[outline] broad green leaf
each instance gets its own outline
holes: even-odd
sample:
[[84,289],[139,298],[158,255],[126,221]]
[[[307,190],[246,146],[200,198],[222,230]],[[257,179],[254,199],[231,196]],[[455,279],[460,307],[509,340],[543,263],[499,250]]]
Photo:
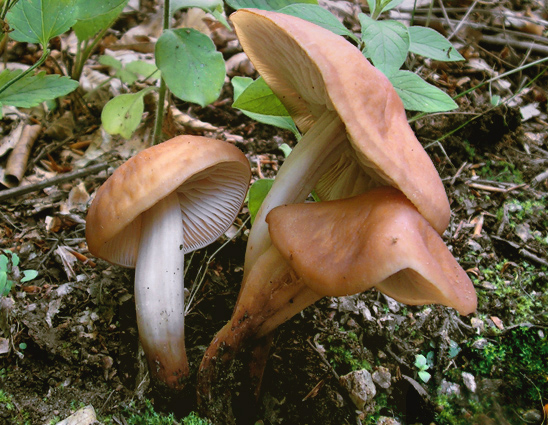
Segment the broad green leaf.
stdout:
[[284,143],[280,145],[279,148],[284,154],[284,157],[287,158],[292,151],[292,149],[288,144]]
[[156,79],[160,78],[160,73],[155,65],[147,62],[138,60],[129,63],[124,67],[121,61],[109,55],[102,55],[99,59],[99,63],[111,67],[116,71],[114,77],[119,78],[124,83],[130,85],[142,78],[149,78]]
[[133,94],[124,94],[117,96],[108,102],[102,110],[101,119],[104,129],[110,134],[119,134],[126,139],[129,139],[140,123],[144,109],[144,96],[154,88],[149,88]]
[[[0,104],[27,108],[35,106],[45,101],[66,95],[74,90],[78,87],[78,82],[66,77],[62,77],[58,75],[46,75],[44,71],[34,75],[29,74],[17,81],[2,92],[0,92]],[[22,70],[4,70],[0,75],[0,87],[9,81],[21,74]]]
[[122,12],[129,0],[104,0],[98,1],[80,0],[77,17],[78,22],[72,27],[77,36],[79,41],[89,40],[99,32],[111,26]]
[[214,10],[219,6],[223,4],[223,0],[170,0],[170,13],[172,14],[176,11],[180,9],[193,8],[193,7],[202,9],[206,11],[210,12]]
[[7,280],[7,274],[4,270],[0,270],[0,296],[4,296],[8,294],[11,289],[11,284],[12,283]]
[[[292,131],[299,139],[300,134],[293,120],[283,105],[266,84],[260,77],[255,81],[247,77],[233,77],[232,82],[234,89],[234,107],[240,110],[247,116],[259,122]],[[254,98],[256,94],[263,96],[259,100]],[[241,99],[244,105],[236,106]],[[277,112],[271,115],[265,112]]]
[[274,179],[261,179],[254,182],[251,186],[249,190],[248,208],[249,210],[251,223],[253,224],[255,218],[263,202],[271,188],[274,182]]
[[390,10],[400,5],[404,0],[389,0],[381,1],[378,5],[376,0],[367,0],[370,11],[371,16],[375,19],[382,13],[386,11]]
[[302,3],[312,4],[316,4],[319,2],[316,0],[303,0],[299,1],[285,0],[227,0],[226,3],[234,9],[249,8],[255,8],[259,9],[264,10],[276,11],[286,6],[293,4]]
[[238,96],[233,105],[233,107],[266,115],[281,116],[290,116],[286,108],[266,83],[263,78],[259,77],[245,88],[245,90]]
[[128,0],[98,0],[93,1],[89,0],[76,0],[76,7],[77,11],[76,18],[79,20],[87,20],[92,19],[98,16],[107,14],[121,6],[125,6],[128,2]]
[[19,257],[16,253],[12,253],[11,256],[11,262],[13,267],[17,267],[18,266],[20,262],[20,258]]
[[413,26],[408,28],[410,39],[409,51],[439,61],[461,61],[465,59],[460,54],[445,37],[433,29],[425,27]]
[[451,97],[441,90],[423,80],[417,75],[409,71],[399,70],[389,78],[404,105],[405,109],[409,110],[425,112],[439,112],[452,110],[458,107]]
[[11,10],[7,14],[6,19],[14,31],[10,33],[10,37],[17,41],[23,42],[38,43],[45,47],[51,39],[69,30],[71,26],[76,23],[77,16],[77,10],[76,5],[78,0],[19,0]]
[[20,281],[23,283],[30,281],[34,279],[38,276],[38,271],[34,270],[24,270],[23,273],[23,277]]
[[143,78],[146,79],[151,79],[156,80],[160,78],[161,74],[158,68],[154,64],[140,60],[136,60],[131,62],[126,65],[125,69],[129,72],[139,76],[139,79]]
[[183,28],[174,30],[166,30],[158,40],[155,48],[156,64],[160,70],[167,85],[173,94],[184,101],[193,102],[203,106],[211,103],[219,97],[224,81],[226,73],[224,61],[222,54],[216,51],[213,41],[206,35],[194,29]]
[[381,9],[379,13],[382,13],[393,9],[400,5],[405,0],[389,0],[387,1],[383,1],[381,4]]
[[430,380],[431,376],[430,373],[429,373],[425,371],[419,371],[418,374],[422,381],[426,383]]
[[371,60],[374,65],[386,75],[390,76],[401,67],[407,57],[409,46],[409,34],[406,26],[398,22],[389,20],[385,21],[376,21],[364,14],[359,14],[359,19],[362,26],[362,39],[365,45],[363,52],[365,56]]
[[279,12],[301,18],[331,31],[336,34],[350,37],[359,43],[359,39],[336,18],[332,13],[318,5],[314,4],[293,4],[279,9]]
[[103,65],[108,66],[116,70],[118,70],[122,69],[123,65],[121,61],[109,55],[101,55],[99,58],[99,63]]
[[0,271],[8,272],[7,271],[8,260],[7,256],[2,254],[1,256],[0,254]]

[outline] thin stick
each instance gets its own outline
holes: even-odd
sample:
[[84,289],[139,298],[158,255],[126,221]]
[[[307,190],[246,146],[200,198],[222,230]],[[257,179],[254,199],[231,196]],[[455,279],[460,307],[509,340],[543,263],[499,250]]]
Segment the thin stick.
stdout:
[[26,185],[2,191],[0,191],[0,201],[8,199],[12,199],[18,196],[37,191],[47,187],[60,184],[69,181],[105,170],[110,166],[108,163],[99,163],[80,170],[68,173],[46,180],[36,183]]

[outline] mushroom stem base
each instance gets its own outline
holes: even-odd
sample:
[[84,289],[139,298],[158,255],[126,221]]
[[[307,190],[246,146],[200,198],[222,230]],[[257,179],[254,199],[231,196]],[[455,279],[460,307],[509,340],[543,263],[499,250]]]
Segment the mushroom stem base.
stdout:
[[280,255],[276,248],[271,246],[259,259],[247,278],[239,297],[231,320],[219,331],[206,351],[199,368],[197,390],[200,409],[215,421],[225,423],[234,423],[231,395],[225,390],[231,383],[219,382],[231,374],[227,373],[236,357],[245,348],[251,348],[252,362],[249,372],[251,379],[251,393],[258,395],[261,377],[266,363],[268,350],[266,342],[278,326],[322,297],[308,289]]

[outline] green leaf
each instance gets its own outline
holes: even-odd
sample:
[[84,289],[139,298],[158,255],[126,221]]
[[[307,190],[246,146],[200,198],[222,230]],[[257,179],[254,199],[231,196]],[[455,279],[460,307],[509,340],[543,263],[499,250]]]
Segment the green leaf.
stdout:
[[205,106],[218,98],[223,85],[226,73],[224,61],[222,54],[216,51],[214,43],[209,37],[193,29],[184,28],[173,30],[166,30],[158,40],[155,48],[156,62],[168,87],[174,95],[183,100]]
[[292,149],[288,144],[284,143],[280,145],[279,148],[284,154],[284,157],[287,158],[292,151]]
[[457,108],[458,106],[449,95],[436,87],[424,81],[417,75],[409,71],[399,70],[388,78],[403,102],[405,109],[430,113],[437,112],[449,111]]
[[13,267],[17,267],[18,266],[20,262],[20,258],[19,257],[16,253],[12,253],[11,256],[11,262]]
[[456,341],[450,340],[448,354],[449,358],[452,358],[456,357],[461,350],[461,349]]
[[408,28],[410,39],[409,51],[419,55],[431,58],[438,61],[461,61],[465,59],[460,54],[445,37],[433,29],[425,27],[413,26]]
[[417,355],[416,358],[414,365],[419,369],[422,370],[428,369],[426,358],[422,355]]
[[[260,77],[255,81],[247,77],[233,77],[232,84],[234,88],[234,100],[233,107],[239,109],[247,116],[259,122],[292,131],[299,139],[300,134],[293,120],[283,105],[266,84]],[[274,112],[274,114],[268,114]]]
[[194,7],[199,8],[208,12],[212,12],[219,6],[223,4],[223,0],[170,0],[170,13],[172,14],[176,11],[180,9],[185,9]]
[[80,0],[78,7],[78,11],[77,16],[78,22],[73,25],[73,29],[77,36],[79,41],[88,40],[101,31],[111,26],[122,12],[129,0],[104,0],[98,1]]
[[[44,101],[63,96],[75,90],[78,86],[78,82],[66,77],[62,77],[58,75],[46,75],[44,71],[34,75],[30,74],[20,79],[0,93],[0,104],[27,108],[35,106]],[[20,74],[22,70],[4,70],[0,75],[0,87]]]
[[142,78],[149,78],[156,79],[160,78],[160,72],[154,64],[139,60],[130,62],[124,67],[121,61],[109,55],[102,55],[99,59],[99,63],[111,67],[116,71],[114,77],[119,78],[124,83],[130,85]]
[[259,77],[245,88],[245,90],[238,96],[233,105],[236,108],[267,115],[280,116],[289,116],[288,111],[278,98],[272,91],[263,79]]
[[301,3],[312,4],[316,4],[319,2],[316,0],[303,0],[299,1],[285,0],[227,0],[226,3],[234,9],[249,8],[255,8],[263,10],[276,11],[286,6],[293,4]]
[[388,0],[390,1],[385,1],[381,3],[381,8],[379,12],[379,14],[384,12],[395,8],[401,4],[405,0]]
[[8,294],[11,289],[11,281],[7,281],[7,273],[1,269],[0,274],[0,296],[4,296]]
[[144,109],[144,103],[143,99],[146,94],[154,88],[147,88],[137,93],[131,94],[124,94],[117,96],[108,102],[102,110],[101,119],[104,129],[110,134],[119,134],[126,139],[129,139],[140,123]]
[[248,208],[250,215],[251,223],[253,223],[256,216],[263,202],[271,188],[274,182],[274,179],[261,179],[254,182],[251,186],[249,190]]
[[279,9],[279,12],[301,18],[331,31],[336,34],[351,37],[354,41],[359,42],[359,39],[336,18],[332,13],[318,5],[314,4],[293,4]]
[[20,281],[23,283],[30,281],[34,279],[38,276],[38,271],[34,270],[24,270],[23,273],[23,277]]
[[425,371],[419,371],[418,374],[422,381],[426,383],[430,380],[431,376],[430,373],[429,373]]
[[7,272],[8,268],[7,269],[8,263],[8,258],[7,256],[2,254],[1,256],[0,254],[0,271]]
[[400,68],[405,61],[408,53],[409,45],[409,34],[406,26],[401,23],[394,21],[375,21],[364,14],[359,14],[359,19],[362,26],[362,39],[365,44],[363,51],[364,55],[372,61],[373,65],[383,72],[385,75],[390,76]]
[[19,0],[11,10],[7,14],[6,19],[14,31],[10,33],[10,37],[17,41],[23,42],[38,43],[45,47],[51,39],[69,30],[71,26],[76,23],[77,7],[76,9],[77,0]]
[[157,80],[162,76],[159,70],[154,64],[140,60],[136,60],[131,62],[126,65],[125,70],[136,75],[140,78]]

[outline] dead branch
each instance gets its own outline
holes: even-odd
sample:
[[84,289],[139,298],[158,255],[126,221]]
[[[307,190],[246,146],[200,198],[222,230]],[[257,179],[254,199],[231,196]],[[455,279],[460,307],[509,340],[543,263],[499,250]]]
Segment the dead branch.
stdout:
[[12,199],[18,196],[37,191],[45,188],[63,183],[92,174],[95,174],[101,171],[105,170],[109,167],[109,163],[99,163],[80,170],[60,175],[40,182],[22,186],[11,189],[0,191],[0,201],[8,199]]

